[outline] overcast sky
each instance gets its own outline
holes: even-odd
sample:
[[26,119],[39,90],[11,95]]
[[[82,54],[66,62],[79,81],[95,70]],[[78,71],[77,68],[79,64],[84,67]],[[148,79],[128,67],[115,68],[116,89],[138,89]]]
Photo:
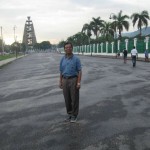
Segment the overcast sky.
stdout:
[[[130,15],[135,12],[140,12],[144,10],[150,11],[150,0],[0,0],[0,25],[2,28],[3,37],[6,44],[12,44],[14,41],[14,31],[13,29],[16,25],[15,32],[17,37],[17,41],[21,42],[23,36],[24,26],[27,19],[27,16],[31,16],[31,20],[33,21],[34,28],[38,44],[42,41],[50,41],[53,45],[53,43],[57,43],[62,40],[66,40],[66,38],[75,34],[81,31],[84,24],[90,22],[93,16],[95,18],[99,17],[106,21],[111,21],[109,18],[110,14],[113,13],[117,14],[121,9],[124,14]],[[135,26],[134,30],[131,26],[129,31],[133,31],[138,29]]]

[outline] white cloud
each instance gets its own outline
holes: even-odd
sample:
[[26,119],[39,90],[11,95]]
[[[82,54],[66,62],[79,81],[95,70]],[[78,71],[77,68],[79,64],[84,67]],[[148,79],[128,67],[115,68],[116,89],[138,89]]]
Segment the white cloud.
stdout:
[[22,40],[24,28],[25,21],[27,20],[27,16],[31,16],[31,19],[33,22],[38,42],[45,40],[50,40],[51,43],[58,41],[62,39],[66,39],[67,37],[80,32],[82,28],[85,23],[89,23],[92,19],[92,17],[96,17],[100,16],[102,20],[110,21],[109,17],[111,13],[118,13],[121,9],[124,14],[130,15],[135,12],[139,12],[143,10],[149,10],[149,6],[150,2],[147,0],[139,1],[141,0],[104,0],[106,1],[98,0],[91,0],[93,1],[85,0],[28,0],[24,1],[18,0],[1,0],[0,11],[0,17],[1,19],[0,24],[3,28],[4,40],[9,39],[9,41],[13,42],[14,36],[13,28],[15,24],[17,26],[16,31],[17,38],[19,41]]

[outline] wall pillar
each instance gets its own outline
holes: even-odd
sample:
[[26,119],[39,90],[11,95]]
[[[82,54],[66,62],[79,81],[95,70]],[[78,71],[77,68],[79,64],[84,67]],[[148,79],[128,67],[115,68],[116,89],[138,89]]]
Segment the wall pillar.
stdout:
[[106,42],[106,53],[108,53],[108,42]]
[[101,48],[101,53],[103,53],[103,43],[100,44]]
[[99,44],[97,44],[97,53],[99,53],[98,50]]
[[128,52],[128,41],[130,40],[126,39],[125,40],[125,47]]
[[134,45],[136,49],[137,39],[138,38],[134,38]]
[[118,45],[116,46],[118,46],[117,50],[120,51],[120,40],[118,40]]
[[147,51],[148,49],[149,37],[145,37],[146,47]]
[[111,42],[112,52],[113,54],[114,52],[114,42]]

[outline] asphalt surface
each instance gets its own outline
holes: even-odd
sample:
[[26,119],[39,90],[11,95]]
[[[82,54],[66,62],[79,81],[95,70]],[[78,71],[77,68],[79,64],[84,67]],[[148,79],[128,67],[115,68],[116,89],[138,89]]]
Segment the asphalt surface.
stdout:
[[133,68],[130,59],[125,65],[121,59],[113,59],[84,56],[79,56],[82,62],[83,72],[82,82],[80,93],[80,111],[77,123],[65,123],[64,120],[66,113],[62,90],[58,88],[59,78],[59,62],[62,55],[60,54],[46,53],[39,53],[26,56],[0,68],[0,150],[150,150],[150,68],[150,63],[140,62],[142,61],[137,62],[137,66]]

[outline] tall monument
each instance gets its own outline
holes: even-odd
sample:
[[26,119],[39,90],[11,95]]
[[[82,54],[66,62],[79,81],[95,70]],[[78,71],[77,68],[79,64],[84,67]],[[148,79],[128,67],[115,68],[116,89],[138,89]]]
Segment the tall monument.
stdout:
[[30,16],[28,16],[26,21],[24,29],[23,41],[24,45],[25,43],[26,49],[33,49],[33,47],[37,42],[36,38],[33,24],[32,20],[30,20]]

